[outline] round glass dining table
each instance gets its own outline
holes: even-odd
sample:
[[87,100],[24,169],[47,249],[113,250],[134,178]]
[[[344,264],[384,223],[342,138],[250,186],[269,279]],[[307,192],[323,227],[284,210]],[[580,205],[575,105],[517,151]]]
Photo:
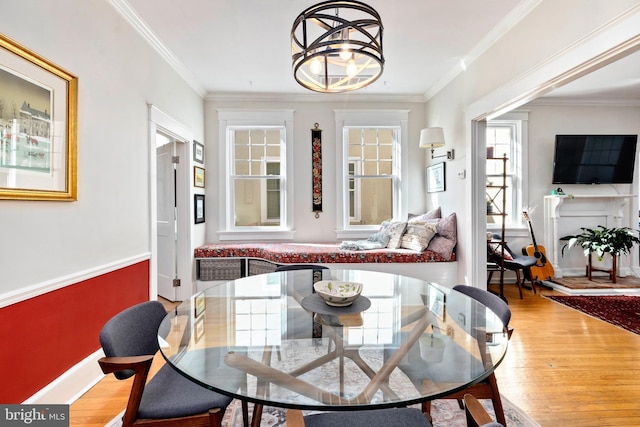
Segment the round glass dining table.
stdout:
[[[395,274],[345,269],[320,269],[279,272],[251,276],[215,285],[183,302],[166,316],[159,329],[158,338],[164,359],[185,377],[211,390],[260,405],[317,410],[354,410],[404,406],[434,399],[465,388],[486,378],[501,362],[507,350],[508,340],[504,326],[496,315],[482,304],[464,294],[430,282]],[[362,293],[349,307],[328,306],[313,290],[313,284],[320,280],[362,283]]]

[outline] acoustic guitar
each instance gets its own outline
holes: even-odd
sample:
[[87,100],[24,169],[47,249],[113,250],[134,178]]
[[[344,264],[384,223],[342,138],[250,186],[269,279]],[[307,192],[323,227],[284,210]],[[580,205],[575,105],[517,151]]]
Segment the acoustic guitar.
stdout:
[[547,261],[545,249],[542,245],[537,245],[530,218],[527,212],[523,211],[522,213],[523,217],[528,224],[533,244],[528,246],[522,250],[524,255],[535,257],[537,261],[536,265],[530,267],[532,279],[536,281],[552,279],[555,273],[554,269],[551,263]]

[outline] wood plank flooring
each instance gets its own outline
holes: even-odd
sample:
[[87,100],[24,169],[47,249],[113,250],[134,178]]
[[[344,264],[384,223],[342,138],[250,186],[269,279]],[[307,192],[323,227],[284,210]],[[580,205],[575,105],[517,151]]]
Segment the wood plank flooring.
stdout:
[[[555,303],[540,295],[559,294],[546,288],[539,289],[538,296],[527,290],[523,299],[519,300],[516,286],[506,284],[505,293],[513,313],[511,324],[515,329],[506,358],[495,372],[502,394],[525,411],[543,427],[560,426],[567,427],[640,426],[640,336]],[[124,409],[130,389],[130,381],[117,381],[111,375],[102,380],[70,407],[70,426],[102,427]],[[159,355],[154,362],[155,369],[161,365],[163,359]]]

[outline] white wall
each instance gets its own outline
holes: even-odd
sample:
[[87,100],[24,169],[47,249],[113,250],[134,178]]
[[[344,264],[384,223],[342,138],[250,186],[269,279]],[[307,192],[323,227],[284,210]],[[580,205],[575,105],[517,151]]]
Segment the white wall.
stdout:
[[[638,1],[589,2],[588,8],[583,0],[566,0],[562,2],[543,0],[535,9],[442,90],[427,102],[426,126],[441,126],[445,128],[446,137],[456,150],[456,160],[448,163],[447,183],[451,183],[440,204],[465,214],[458,217],[460,276],[467,283],[483,283],[485,275],[484,256],[485,247],[484,238],[485,211],[484,182],[484,142],[473,134],[479,130],[471,123],[473,119],[481,118],[487,113],[502,111],[502,107],[516,108],[531,100],[534,94],[550,89],[555,78],[577,68],[584,67],[593,57],[619,46],[638,33]],[[450,179],[463,168],[468,171],[466,180]],[[535,150],[536,142],[530,140],[529,147]],[[572,75],[567,74],[563,79],[571,79]],[[619,21],[611,19],[623,15]],[[530,165],[530,173],[536,169]],[[593,30],[603,27],[599,32]]]
[[[425,212],[425,152],[419,148],[419,132],[424,126],[424,103],[402,102],[309,101],[301,101],[296,98],[290,100],[266,101],[262,97],[255,101],[207,100],[205,105],[207,165],[210,171],[216,167],[213,161],[213,156],[219,153],[220,144],[225,141],[218,141],[218,120],[217,109],[294,109],[294,140],[289,142],[293,148],[294,188],[294,213],[295,241],[304,242],[336,242],[336,178],[337,174],[336,165],[337,148],[334,110],[357,109],[409,109],[409,137],[408,142],[409,156],[409,188],[408,211],[414,213]],[[311,143],[311,130],[317,122],[322,131],[323,203],[323,211],[317,220],[312,210]],[[207,175],[207,225],[206,240],[210,243],[218,242],[217,228],[221,198],[217,185],[209,185],[216,175],[212,173]]]
[[0,296],[83,272],[132,258],[149,256],[150,240],[148,104],[153,104],[191,129],[196,138],[203,139],[203,101],[104,0],[3,0],[0,15],[0,29],[2,33],[79,77],[78,102],[78,202],[0,201]]
[[[541,101],[535,101],[523,107],[529,111],[529,148],[528,157],[530,174],[529,179],[529,196],[528,208],[538,243],[550,248],[553,243],[544,240],[543,198],[550,190],[559,187],[552,184],[552,175],[555,138],[555,134],[631,134],[640,135],[640,106],[606,106],[602,105],[582,106],[568,104],[562,105],[546,105]],[[640,156],[636,154],[635,184],[569,185],[561,185],[566,194],[581,195],[600,195],[631,194],[638,195],[639,171],[638,165]],[[634,197],[625,211],[625,219],[622,225],[638,229],[638,200]],[[584,267],[584,260],[578,260],[582,265],[564,263],[566,268],[577,268]],[[566,235],[580,230],[574,229],[559,230],[561,235]],[[621,261],[622,267],[630,265],[630,260],[626,259]],[[592,224],[585,224],[581,226],[592,226]],[[637,255],[634,263],[637,267]],[[520,248],[522,244],[515,247]]]

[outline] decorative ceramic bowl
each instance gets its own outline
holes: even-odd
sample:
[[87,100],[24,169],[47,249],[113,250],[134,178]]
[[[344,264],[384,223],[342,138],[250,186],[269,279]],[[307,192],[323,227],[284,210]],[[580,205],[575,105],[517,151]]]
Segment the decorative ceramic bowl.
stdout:
[[324,281],[319,281],[314,284],[314,289],[318,295],[322,297],[328,305],[339,307],[350,306],[361,293],[363,284],[354,282],[347,282],[332,280],[322,280]]

